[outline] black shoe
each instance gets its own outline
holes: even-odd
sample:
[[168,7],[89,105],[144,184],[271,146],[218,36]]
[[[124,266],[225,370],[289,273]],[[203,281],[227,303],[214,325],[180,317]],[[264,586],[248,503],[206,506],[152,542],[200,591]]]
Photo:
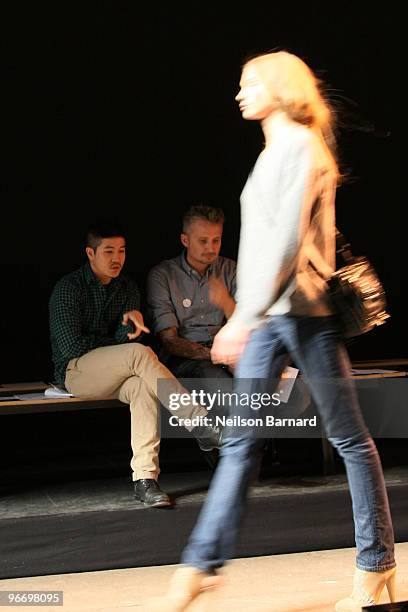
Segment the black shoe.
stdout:
[[157,481],[153,479],[137,479],[134,483],[135,498],[147,506],[152,507],[163,507],[170,506],[171,502],[169,496],[159,488]]
[[198,426],[192,429],[192,433],[196,439],[198,443],[201,450],[206,452],[211,451],[214,449],[219,449],[222,444],[223,433],[223,429],[217,426]]

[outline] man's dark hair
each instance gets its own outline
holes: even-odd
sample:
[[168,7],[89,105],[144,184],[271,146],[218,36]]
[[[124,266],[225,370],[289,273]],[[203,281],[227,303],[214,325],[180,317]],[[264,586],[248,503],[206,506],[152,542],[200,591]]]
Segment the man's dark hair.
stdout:
[[126,234],[123,228],[119,225],[115,223],[104,221],[96,223],[89,227],[86,234],[86,246],[91,247],[95,251],[101,243],[103,239],[107,238],[118,237],[122,237],[126,239]]
[[190,207],[185,213],[182,220],[183,233],[187,232],[191,225],[195,220],[204,220],[216,224],[223,224],[225,220],[224,212],[219,208],[198,204]]

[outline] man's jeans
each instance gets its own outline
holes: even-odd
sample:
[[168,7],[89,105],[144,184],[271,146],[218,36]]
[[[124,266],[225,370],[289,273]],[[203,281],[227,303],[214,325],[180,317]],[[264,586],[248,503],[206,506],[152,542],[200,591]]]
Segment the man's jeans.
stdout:
[[[357,551],[356,566],[365,571],[382,571],[395,566],[392,524],[381,465],[376,448],[362,417],[350,373],[348,356],[336,331],[332,317],[299,317],[284,315],[271,317],[265,326],[253,332],[236,370],[236,392],[262,391],[268,379],[278,379],[283,365],[285,353],[289,353],[306,379],[329,439],[344,461],[352,499]],[[211,573],[233,555],[237,532],[245,505],[249,485],[258,472],[264,443],[253,430],[230,431],[221,450],[221,457],[201,513],[182,556],[182,562]],[[244,415],[244,408],[237,407],[237,413]],[[332,520],[329,514],[326,521]]]
[[[202,391],[206,394],[215,394],[220,386],[226,391],[232,391],[232,373],[224,366],[220,364],[214,364],[209,360],[196,360],[172,356],[166,361],[166,365],[176,378],[178,378],[185,388],[191,391]],[[227,410],[216,402],[212,408],[211,414],[214,418],[215,415],[223,416]]]

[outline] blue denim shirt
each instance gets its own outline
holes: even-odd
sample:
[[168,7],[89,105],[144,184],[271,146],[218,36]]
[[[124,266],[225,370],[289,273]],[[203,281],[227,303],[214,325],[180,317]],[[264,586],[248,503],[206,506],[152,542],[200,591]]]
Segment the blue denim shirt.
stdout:
[[180,336],[189,340],[205,344],[212,344],[213,338],[225,323],[225,317],[223,312],[209,301],[208,282],[210,276],[215,276],[224,282],[230,294],[234,297],[236,292],[236,264],[233,260],[219,256],[214,263],[210,265],[203,277],[189,265],[184,252],[177,257],[164,261],[152,268],[148,275],[147,288],[147,299],[149,323],[156,334],[165,329],[172,327],[176,327]]

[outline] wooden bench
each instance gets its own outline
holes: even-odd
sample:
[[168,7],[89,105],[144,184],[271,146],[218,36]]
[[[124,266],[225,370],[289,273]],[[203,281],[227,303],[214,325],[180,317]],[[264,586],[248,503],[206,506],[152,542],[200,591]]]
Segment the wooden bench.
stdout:
[[85,410],[100,408],[111,408],[126,405],[116,399],[101,399],[87,400],[76,397],[50,398],[44,399],[8,399],[5,401],[1,401],[1,397],[13,395],[22,395],[32,393],[39,393],[45,391],[50,385],[42,381],[36,381],[36,382],[0,384],[0,415],[22,414],[56,412],[61,411],[70,411]]

